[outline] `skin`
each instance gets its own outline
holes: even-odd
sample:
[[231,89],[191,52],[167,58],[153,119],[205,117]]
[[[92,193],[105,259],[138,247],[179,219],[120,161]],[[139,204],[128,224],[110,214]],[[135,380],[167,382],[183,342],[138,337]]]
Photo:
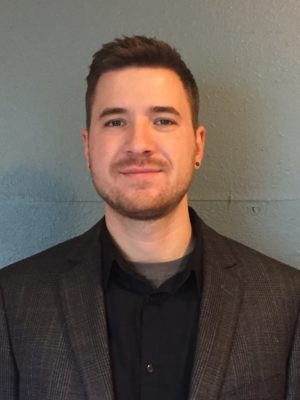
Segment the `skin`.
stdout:
[[91,124],[89,129],[82,132],[85,156],[96,190],[104,200],[106,224],[113,238],[126,258],[132,261],[149,262],[160,262],[173,260],[184,255],[191,241],[192,232],[188,212],[188,201],[187,194],[195,169],[195,162],[201,162],[204,148],[205,130],[203,126],[199,126],[195,132],[192,122],[191,109],[186,92],[180,79],[176,73],[166,68],[131,67],[104,73],[98,81],[91,112]]

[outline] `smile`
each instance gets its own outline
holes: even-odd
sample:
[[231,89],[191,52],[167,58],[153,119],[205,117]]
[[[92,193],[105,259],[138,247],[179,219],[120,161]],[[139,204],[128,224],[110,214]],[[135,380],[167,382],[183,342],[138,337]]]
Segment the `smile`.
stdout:
[[162,170],[161,169],[145,168],[130,168],[120,171],[121,174],[126,175],[145,175],[154,174],[162,172]]

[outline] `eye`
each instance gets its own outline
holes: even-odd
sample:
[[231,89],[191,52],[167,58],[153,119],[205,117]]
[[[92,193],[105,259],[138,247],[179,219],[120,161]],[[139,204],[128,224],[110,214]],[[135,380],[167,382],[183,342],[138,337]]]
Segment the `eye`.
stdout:
[[160,118],[155,121],[155,125],[162,125],[167,126],[176,124],[177,123],[173,120],[165,118]]
[[120,119],[112,119],[114,120],[110,120],[106,122],[105,122],[104,126],[107,127],[114,127],[125,126],[125,121],[124,121]]

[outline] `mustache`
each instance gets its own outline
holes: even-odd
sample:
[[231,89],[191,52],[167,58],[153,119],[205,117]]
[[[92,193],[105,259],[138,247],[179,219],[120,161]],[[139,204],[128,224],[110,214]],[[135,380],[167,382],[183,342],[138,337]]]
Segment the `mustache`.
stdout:
[[147,167],[151,168],[165,169],[169,167],[169,165],[166,161],[156,158],[152,158],[137,156],[132,156],[127,158],[121,159],[112,164],[112,169],[114,170],[118,170],[123,168],[138,167]]

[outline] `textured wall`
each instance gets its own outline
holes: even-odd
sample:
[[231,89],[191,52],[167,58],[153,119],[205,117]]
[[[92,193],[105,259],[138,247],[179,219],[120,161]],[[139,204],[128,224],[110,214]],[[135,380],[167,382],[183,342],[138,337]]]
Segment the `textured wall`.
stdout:
[[160,0],[157,6],[147,0],[92,0],[28,1],[1,0],[0,25],[0,252],[0,267],[29,255],[85,230],[102,215],[102,204],[94,192],[84,165],[81,147],[80,132],[84,124],[84,80],[92,55],[102,43],[119,35],[136,33],[156,36],[168,41],[180,50],[197,78],[202,96],[201,119],[208,131],[206,155],[203,166],[195,179],[191,192],[191,203],[211,225],[220,231],[274,257],[300,267],[300,131],[300,0],[193,0],[185,2],[178,0]]

